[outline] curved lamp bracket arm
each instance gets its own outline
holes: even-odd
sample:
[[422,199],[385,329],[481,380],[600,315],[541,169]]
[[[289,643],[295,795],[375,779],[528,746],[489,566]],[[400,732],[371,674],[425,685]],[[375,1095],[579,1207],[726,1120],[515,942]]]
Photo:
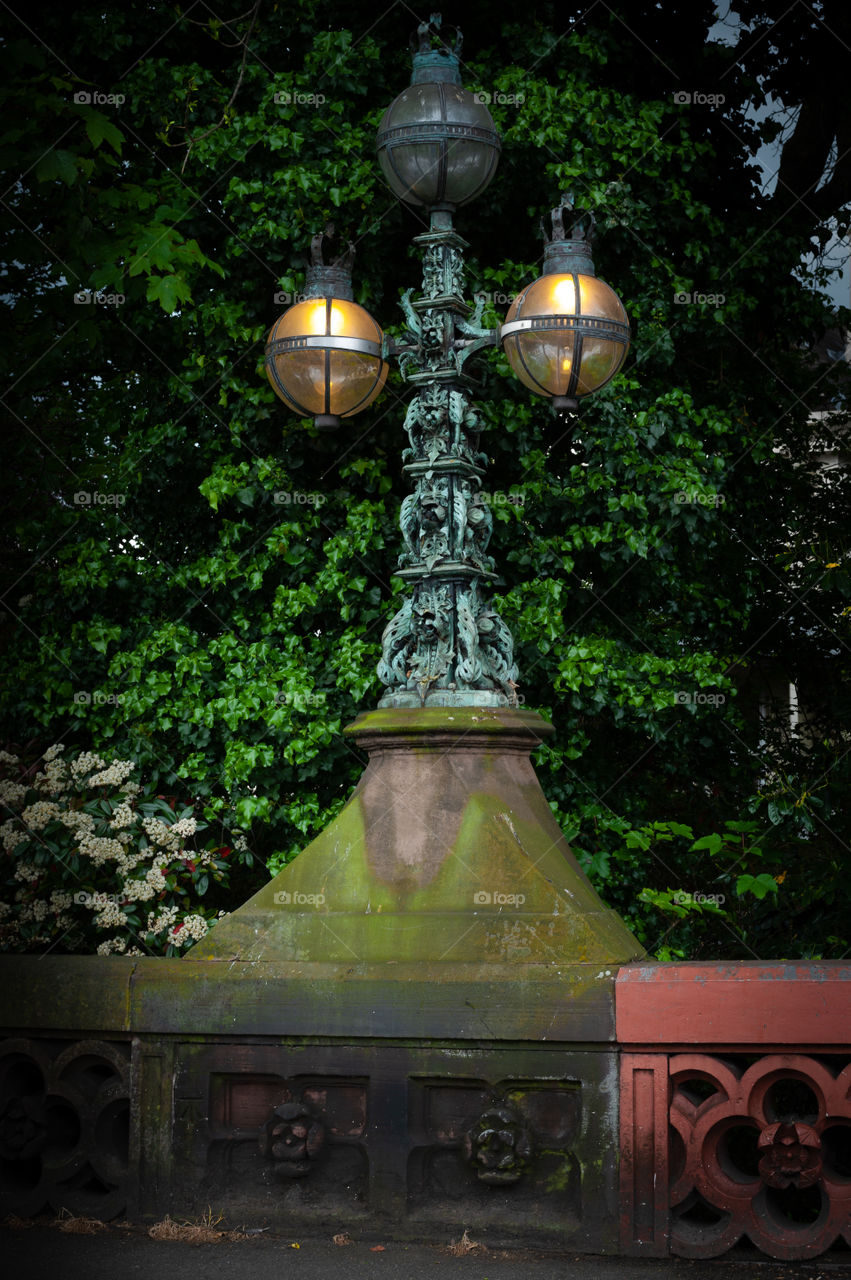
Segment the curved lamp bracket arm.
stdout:
[[492,329],[490,330],[478,330],[480,336],[468,341],[458,340],[454,343],[455,350],[454,354],[456,366],[460,374],[465,362],[473,355],[487,347],[498,345],[500,329]]

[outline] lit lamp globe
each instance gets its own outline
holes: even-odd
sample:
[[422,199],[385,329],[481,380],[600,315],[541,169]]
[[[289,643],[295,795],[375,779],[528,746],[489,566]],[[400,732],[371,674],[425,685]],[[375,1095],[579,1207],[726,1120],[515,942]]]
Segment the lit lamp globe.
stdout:
[[577,410],[580,399],[596,391],[612,379],[624,363],[630,344],[630,330],[624,307],[612,289],[596,277],[590,247],[594,224],[592,214],[574,214],[569,196],[553,213],[553,238],[546,244],[544,274],[516,297],[500,330],[500,339],[512,369],[523,384],[535,392],[550,397],[555,411]]
[[265,368],[272,387],[287,406],[302,417],[312,416],[318,428],[337,428],[341,419],[350,417],[372,404],[384,385],[389,367],[384,358],[384,332],[366,310],[353,301],[351,274],[353,249],[332,265],[323,265],[322,240],[331,236],[328,231],[312,240],[313,263],[306,273],[305,296],[278,319],[269,334],[265,351]]
[[483,97],[463,89],[458,55],[462,41],[457,32],[453,50],[444,43],[438,48],[431,48],[439,24],[433,17],[432,24],[423,23],[418,30],[418,49],[414,52],[411,86],[398,96],[384,114],[376,140],[379,163],[387,183],[398,198],[411,205],[451,210],[476,198],[487,187],[495,173],[501,149],[500,139]]

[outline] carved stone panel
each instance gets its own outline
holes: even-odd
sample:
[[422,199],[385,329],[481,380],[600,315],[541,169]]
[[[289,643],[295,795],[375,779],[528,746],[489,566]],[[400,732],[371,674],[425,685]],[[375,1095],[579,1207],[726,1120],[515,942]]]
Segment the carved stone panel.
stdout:
[[46,1209],[110,1220],[123,1212],[127,1202],[130,1100],[129,1045],[88,1040],[65,1042],[13,1039],[0,1044],[0,1214],[33,1215]]
[[582,1166],[576,1150],[581,1131],[582,1087],[576,1079],[549,1083],[505,1079],[493,1085],[479,1081],[430,1080],[412,1082],[412,1120],[415,1142],[409,1165],[410,1210],[414,1216],[439,1219],[456,1216],[458,1203],[466,1204],[467,1221],[516,1229],[533,1218],[543,1227],[568,1232],[579,1224],[582,1206]]
[[[187,1213],[213,1199],[230,1215],[242,1216],[245,1221],[283,1222],[317,1220],[342,1211],[349,1221],[365,1212],[368,1196],[368,1164],[365,1146],[367,1093],[365,1081],[312,1074],[286,1074],[287,1064],[274,1046],[242,1046],[230,1052],[218,1045],[209,1056],[196,1049],[182,1055],[193,1060],[179,1072],[176,1103],[175,1154],[180,1171],[177,1178]],[[177,1120],[183,1102],[193,1107],[193,1126],[180,1130]],[[276,1062],[282,1067],[280,1074],[264,1069]]]
[[731,1053],[720,1056],[697,1052],[674,1054],[625,1054],[622,1062],[621,1120],[623,1231],[623,1251],[655,1255],[670,1252],[689,1258],[717,1257],[745,1239],[771,1257],[788,1261],[818,1256],[837,1243],[851,1244],[851,1061],[843,1056],[776,1053],[759,1056]]

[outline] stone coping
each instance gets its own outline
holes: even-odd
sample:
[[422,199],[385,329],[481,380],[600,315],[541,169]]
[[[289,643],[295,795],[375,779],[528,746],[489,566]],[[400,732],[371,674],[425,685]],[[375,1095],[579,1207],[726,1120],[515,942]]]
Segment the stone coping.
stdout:
[[851,964],[847,961],[777,961],[767,961],[628,964],[619,969],[616,985],[616,1027],[618,1043],[631,1049],[674,1050],[684,1046],[764,1050],[765,1046],[819,1049],[851,1053]]
[[353,965],[193,960],[191,954],[181,959],[79,956],[61,957],[7,956],[0,958],[0,1025],[10,1032],[116,1035],[264,1036],[536,1042],[619,1047],[629,1051],[674,1052],[690,1046],[735,1052],[764,1052],[766,1048],[851,1053],[851,964],[843,961],[732,962],[600,964],[415,964]]

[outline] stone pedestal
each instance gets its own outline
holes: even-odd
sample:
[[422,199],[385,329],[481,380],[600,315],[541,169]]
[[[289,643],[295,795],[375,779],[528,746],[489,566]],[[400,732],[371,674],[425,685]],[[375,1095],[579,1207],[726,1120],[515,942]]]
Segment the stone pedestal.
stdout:
[[306,964],[330,964],[392,978],[389,966],[414,966],[410,976],[447,978],[446,966],[477,965],[485,982],[487,965],[510,966],[506,972],[522,982],[530,966],[607,966],[638,957],[640,949],[617,915],[603,905],[571,853],[539,785],[529,756],[554,729],[536,713],[507,709],[431,708],[379,710],[363,714],[345,731],[369,754],[369,763],[354,794],[336,819],[287,868],[190,951],[193,960],[290,961]]
[[[4,1020],[11,1033],[0,1079],[26,1082],[36,1141],[51,1129],[40,1082],[65,1081],[68,1053],[92,1072],[91,1122],[61,1170],[35,1150],[6,1206],[61,1208],[64,1197],[97,1217],[99,1201],[137,1217],[203,1214],[211,1203],[232,1223],[269,1225],[280,1231],[344,1230],[391,1239],[449,1240],[467,1229],[489,1244],[530,1243],[608,1253],[618,1250],[618,1055],[615,1041],[614,992],[617,970],[640,950],[617,916],[602,904],[567,847],[536,779],[529,754],[553,730],[539,715],[518,710],[448,708],[386,709],[362,714],[347,731],[370,758],[360,784],[338,817],[283,871],[180,960],[89,957],[9,961],[12,998]],[[119,1114],[126,1131],[123,1148],[116,1137]],[[97,1083],[109,1064],[108,1088]]]

